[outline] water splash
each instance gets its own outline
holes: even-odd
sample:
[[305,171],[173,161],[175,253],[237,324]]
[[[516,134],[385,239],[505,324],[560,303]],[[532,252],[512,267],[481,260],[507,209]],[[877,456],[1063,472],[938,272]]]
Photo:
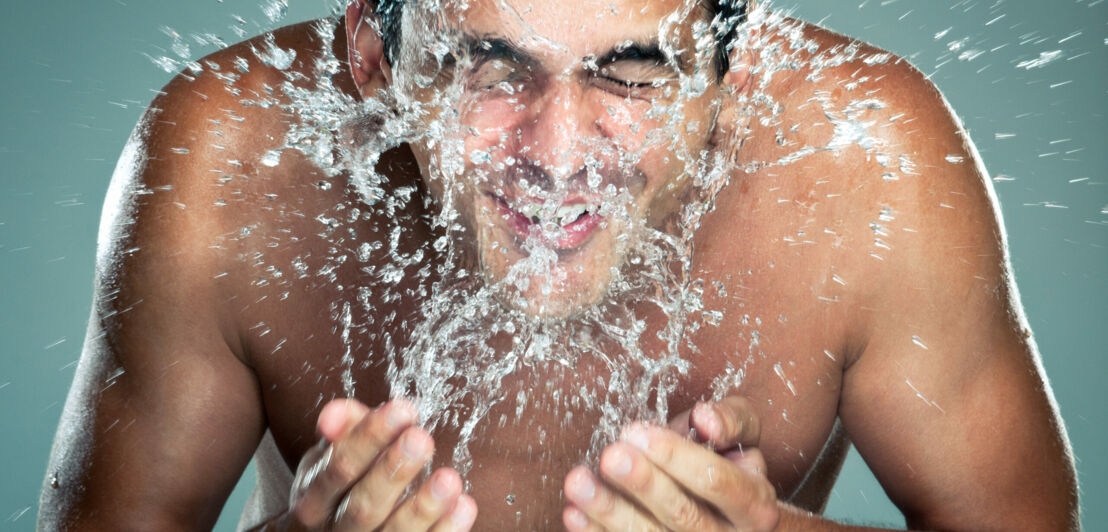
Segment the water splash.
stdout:
[[[481,134],[463,122],[470,90],[461,79],[443,85],[437,74],[473,67],[462,56],[450,67],[450,34],[434,12],[450,2],[431,2],[427,19],[406,18],[405,32],[422,36],[403,49],[399,63],[431,66],[396,70],[396,89],[359,102],[335,87],[334,78],[346,74],[340,59],[324,54],[313,58],[315,85],[307,86],[302,75],[291,70],[297,51],[278,47],[271,34],[252,50],[258,60],[286,75],[277,91],[291,102],[282,109],[296,117],[282,146],[266,152],[259,161],[269,167],[280,165],[282,149],[293,148],[307,156],[324,174],[317,187],[349,186],[359,199],[336,212],[312,213],[327,239],[350,233],[359,213],[372,210],[395,222],[379,231],[385,238],[337,246],[325,260],[332,265],[349,259],[364,263],[379,293],[336,303],[333,314],[341,331],[343,393],[353,397],[358,391],[353,369],[368,362],[356,347],[366,329],[352,320],[356,309],[370,315],[381,301],[418,299],[417,320],[405,321],[406,338],[373,361],[385,363],[391,394],[413,397],[426,427],[456,430],[461,436],[453,452],[454,465],[464,472],[474,465],[469,445],[489,428],[524,423],[529,411],[557,411],[566,425],[594,416],[599,419],[584,457],[591,459],[631,418],[664,421],[669,413],[668,397],[697,360],[690,338],[701,327],[729,326],[737,317],[705,305],[704,282],[692,270],[693,236],[719,193],[736,175],[797,163],[816,155],[862,149],[884,169],[868,186],[896,186],[927,170],[882,140],[880,128],[903,119],[903,115],[888,116],[886,103],[868,90],[871,79],[862,74],[843,86],[849,98],[816,91],[809,100],[834,128],[828,140],[814,142],[802,136],[797,124],[783,123],[786,107],[770,90],[773,79],[802,70],[813,83],[837,67],[878,67],[894,61],[890,53],[870,53],[857,44],[824,48],[804,35],[801,23],[760,7],[738,31],[754,52],[757,87],[742,100],[744,116],[776,131],[775,143],[783,149],[773,160],[741,160],[673,145],[673,130],[683,125],[690,101],[708,90],[706,69],[681,76],[673,88],[678,98],[653,102],[648,117],[662,122],[635,150],[599,143],[574,146],[586,154],[587,189],[601,193],[583,212],[597,211],[627,226],[604,300],[570,316],[536,318],[532,305],[557,291],[571,272],[558,269],[562,257],[551,243],[567,236],[562,221],[582,215],[564,210],[572,189],[522,186],[534,202],[509,206],[526,214],[537,227],[522,243],[520,255],[500,278],[490,278],[464,242],[477,232],[464,198],[471,181],[491,182],[524,166],[524,162],[498,157],[494,149],[467,149],[466,139]],[[644,224],[624,183],[610,176],[628,174],[643,152],[667,145],[688,168],[695,192],[665,228]],[[375,169],[385,153],[405,143],[422,143],[432,148],[426,177],[442,191],[426,224],[435,237],[415,250],[403,246],[413,230],[397,214],[416,201],[429,201],[418,185],[396,186]],[[742,319],[746,342],[712,381],[711,396],[719,399],[743,383],[752,362],[764,356],[759,318]],[[871,226],[874,248],[890,252],[896,212],[884,205]],[[973,62],[984,53],[973,40],[957,38],[946,45],[958,61]],[[524,90],[510,80],[490,86],[517,107],[526,105]],[[314,32],[324,51],[331,48],[336,18],[315,25]],[[1059,60],[1060,50],[1017,64],[1029,71]],[[176,56],[154,60],[164,68],[189,68],[177,47]],[[793,396],[798,390],[779,362],[772,369]],[[514,407],[515,419],[491,416],[501,406]],[[269,106],[277,99],[257,96],[243,105]],[[663,323],[647,324],[647,312],[661,312]],[[290,264],[301,277],[309,275],[303,262]],[[963,154],[948,154],[947,163],[963,164]],[[601,371],[583,376],[577,369],[591,365]],[[434,89],[434,98],[416,98],[413,93]],[[849,284],[836,273],[829,279],[839,287]],[[703,43],[707,28],[693,28]],[[540,427],[536,441],[541,445],[547,429]],[[279,19],[285,2],[273,2]],[[832,361],[844,354],[822,351]],[[679,18],[663,23],[663,32]],[[928,349],[917,336],[913,344]]]

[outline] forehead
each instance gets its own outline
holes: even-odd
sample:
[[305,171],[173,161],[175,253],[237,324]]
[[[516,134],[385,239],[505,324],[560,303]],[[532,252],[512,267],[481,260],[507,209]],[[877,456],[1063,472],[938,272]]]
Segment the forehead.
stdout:
[[627,40],[640,41],[657,40],[663,30],[668,38],[685,38],[689,21],[692,17],[704,17],[705,11],[693,0],[588,0],[566,1],[536,0],[471,0],[446,10],[447,20],[453,20],[456,28],[473,35],[505,37],[519,43],[526,48],[552,54],[565,53],[575,56],[602,53]]

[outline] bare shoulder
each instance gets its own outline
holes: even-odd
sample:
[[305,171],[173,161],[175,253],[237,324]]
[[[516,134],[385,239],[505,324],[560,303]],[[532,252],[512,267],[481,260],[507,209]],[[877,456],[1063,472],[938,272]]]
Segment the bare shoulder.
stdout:
[[[321,54],[321,42],[312,23],[303,23],[253,38],[200,59],[169,82],[154,99],[134,131],[118,163],[107,198],[99,245],[99,293],[114,294],[103,303],[116,308],[104,311],[113,316],[142,299],[147,307],[189,308],[217,324],[214,328],[233,345],[235,335],[233,315],[222,316],[218,311],[229,289],[247,282],[241,268],[245,234],[275,225],[282,209],[273,208],[274,197],[297,197],[306,183],[312,183],[313,166],[293,153],[269,164],[264,155],[282,146],[291,120],[285,105],[287,98],[281,85],[310,86],[315,59]],[[283,59],[273,59],[273,53],[287,54]]]
[[936,317],[949,305],[962,305],[974,294],[974,312],[1003,315],[1011,305],[1003,232],[990,179],[968,135],[938,88],[907,60],[881,49],[822,28],[797,22],[794,30],[771,36],[762,55],[759,90],[764,94],[741,152],[757,167],[743,176],[751,190],[774,191],[762,203],[763,218],[792,209],[799,224],[807,236],[804,240],[827,245],[826,261],[846,280],[857,279],[842,298],[855,306],[856,335],[869,341],[877,330],[894,331],[879,321],[915,319],[924,302],[931,308],[925,315]]
[[316,62],[322,55],[332,53],[321,37],[317,20],[289,26],[252,38],[211,54],[193,63],[165,86],[151,104],[149,112],[153,116],[146,134],[146,150],[152,158],[174,160],[173,168],[195,171],[205,166],[213,173],[231,161],[233,167],[244,168],[258,163],[267,151],[281,145],[290,120],[294,118],[287,111],[289,88],[309,88],[314,86]]
[[[256,375],[244,356],[240,305],[231,305],[253,278],[245,267],[243,233],[257,226],[273,225],[275,208],[264,209],[269,194],[300,177],[294,159],[272,167],[259,163],[260,155],[282,142],[287,120],[277,102],[280,82],[308,82],[294,73],[311,69],[311,34],[304,26],[283,29],[205,57],[168,83],[145,112],[123,150],[107,195],[99,237],[94,309],[82,355],[51,456],[50,471],[60,471],[64,488],[43,491],[40,527],[109,528],[141,520],[148,529],[211,528],[223,499],[228,495],[266,427]],[[269,65],[253,51],[269,44],[295,51],[302,63],[292,62],[283,69]],[[126,420],[126,430],[112,430],[120,420]]]

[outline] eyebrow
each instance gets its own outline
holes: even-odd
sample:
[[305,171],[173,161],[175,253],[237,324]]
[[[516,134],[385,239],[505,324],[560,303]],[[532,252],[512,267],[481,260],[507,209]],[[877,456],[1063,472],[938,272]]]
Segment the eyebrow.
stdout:
[[[461,36],[461,48],[480,64],[492,60],[501,60],[527,66],[536,66],[541,63],[534,55],[526,51],[517,43],[507,38],[482,36],[466,33]],[[657,41],[629,41],[610,49],[595,61],[596,67],[603,67],[622,61],[638,61],[664,65],[672,62],[676,64],[679,70],[686,70],[687,62],[682,56],[673,56],[665,52]]]
[[537,65],[538,61],[533,55],[525,51],[516,42],[503,38],[480,37],[472,34],[462,34],[461,49],[476,59],[478,64],[497,59],[529,66]]

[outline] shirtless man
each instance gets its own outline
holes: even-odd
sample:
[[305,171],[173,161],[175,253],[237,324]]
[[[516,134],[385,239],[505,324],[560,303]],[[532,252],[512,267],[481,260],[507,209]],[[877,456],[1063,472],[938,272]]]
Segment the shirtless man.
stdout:
[[[566,527],[571,530],[773,530],[849,528],[818,517],[851,441],[913,528],[964,530],[1064,530],[1077,528],[1075,475],[1068,443],[1012,284],[994,198],[979,157],[940,94],[911,66],[827,30],[801,25],[793,35],[763,31],[761,48],[793,54],[796,66],[769,75],[748,43],[734,42],[701,94],[675,96],[665,91],[695,63],[692,27],[716,13],[719,5],[685,11],[674,33],[660,36],[660,24],[685,4],[677,0],[555,2],[474,0],[444,16],[460,35],[475,36],[481,104],[461,110],[461,121],[476,128],[464,147],[527,163],[547,180],[574,180],[586,163],[580,139],[643,145],[643,133],[662,120],[647,110],[668,98],[687,98],[678,138],[691,153],[734,148],[733,161],[777,161],[806,146],[818,147],[792,163],[735,171],[696,232],[692,271],[705,282],[705,307],[721,309],[724,323],[692,332],[699,353],[669,399],[673,430],[634,422],[591,468],[577,463],[592,433],[586,417],[545,443],[567,456],[535,465],[509,423],[473,443],[468,493],[447,459],[457,431],[419,428],[412,404],[390,396],[383,362],[352,367],[357,396],[344,400],[341,356],[349,344],[367,361],[402,346],[419,306],[415,297],[370,302],[349,319],[390,331],[352,344],[335,323],[340,303],[380,279],[366,273],[389,259],[323,263],[339,247],[389,239],[380,229],[405,221],[398,250],[428,250],[441,231],[428,223],[444,192],[430,176],[434,148],[418,141],[387,152],[378,165],[390,190],[409,187],[415,197],[390,214],[364,205],[349,223],[349,239],[321,238],[319,214],[363,201],[350,186],[323,186],[327,175],[300,152],[286,150],[277,165],[259,163],[299,118],[274,105],[241,105],[243,97],[268,96],[288,103],[281,85],[292,71],[299,87],[315,84],[313,58],[331,53],[346,68],[331,80],[344,93],[363,100],[394,86],[403,68],[387,39],[411,39],[357,0],[334,29],[333,45],[304,23],[274,31],[275,45],[297,53],[287,72],[257,60],[250,48],[265,46],[261,37],[216,53],[172,81],[152,104],[124,153],[112,183],[101,232],[96,299],[85,348],[58,433],[42,498],[40,529],[171,530],[210,528],[252,454],[258,448],[261,497],[254,525],[280,529],[498,530]],[[622,224],[612,218],[566,234],[556,267],[567,276],[547,295],[521,291],[527,312],[566,315],[604,298]],[[458,205],[485,279],[501,279],[519,252],[518,185],[498,182],[502,196],[462,188]],[[630,214],[662,226],[680,209],[685,161],[657,143],[641,152],[631,181],[617,184],[633,194]],[[734,336],[744,315],[758,322],[758,353],[723,401],[701,402],[736,351],[745,351],[753,339]],[[774,121],[749,120],[738,104],[761,84],[778,106]],[[869,97],[882,103],[861,109],[865,130],[853,135],[832,111]],[[287,507],[293,472],[302,461],[308,474]],[[897,169],[868,146],[911,156]],[[819,60],[832,49],[854,54],[841,65]],[[441,467],[421,483],[418,472],[430,460]],[[799,36],[816,46],[790,50],[788,39]],[[418,287],[415,264],[399,287]],[[498,82],[515,83],[510,106]],[[526,512],[503,502],[513,493]]]

